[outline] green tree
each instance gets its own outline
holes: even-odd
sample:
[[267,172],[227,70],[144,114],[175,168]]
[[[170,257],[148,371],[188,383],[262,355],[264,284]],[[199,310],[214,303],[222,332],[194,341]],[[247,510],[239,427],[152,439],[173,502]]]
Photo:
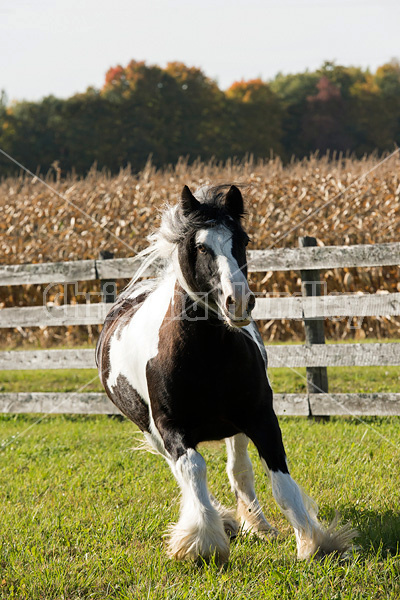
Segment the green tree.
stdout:
[[384,103],[384,111],[388,116],[388,120],[390,120],[390,126],[392,134],[392,142],[400,147],[400,62],[394,58],[391,62],[385,64],[377,69],[375,76],[375,82],[380,91],[380,94]]
[[70,171],[74,168],[79,173],[86,174],[95,162],[99,168],[105,167],[116,172],[120,167],[117,141],[114,135],[114,123],[115,117],[112,104],[102,97],[97,90],[90,88],[84,93],[75,95],[64,101],[60,113],[60,122],[57,133],[58,159],[63,171]]
[[282,132],[282,111],[277,97],[268,84],[259,79],[236,82],[225,92],[229,102],[228,109],[231,125],[229,155],[242,156],[247,153],[251,153],[257,158],[264,158],[269,156],[272,150],[275,154],[281,154],[283,149],[281,144]]
[[137,167],[143,163],[151,153],[153,162],[157,165],[174,162],[182,155],[186,155],[193,159],[198,157],[207,158],[218,152],[222,130],[221,119],[224,97],[215,82],[206,77],[202,71],[179,62],[169,63],[165,69],[154,66],[148,66],[143,62],[131,61],[125,68],[118,66],[108,71],[102,92],[102,96],[115,105],[116,128],[119,132],[119,145],[123,157]]
[[366,72],[363,81],[356,81],[350,89],[351,97],[352,121],[355,133],[357,154],[369,153],[375,150],[382,152],[393,149],[395,144],[400,142],[399,135],[400,109],[400,86],[399,69],[394,65],[385,65],[378,69],[375,75]]
[[224,95],[213,80],[207,77],[199,68],[189,67],[179,62],[170,62],[166,68],[166,72],[176,81],[178,92],[176,103],[176,108],[178,116],[180,133],[179,138],[180,154],[194,158],[201,157],[205,159],[213,156],[220,157],[225,148],[225,124],[224,120],[225,100]]
[[[4,150],[30,170],[35,171],[39,168],[46,171],[57,158],[58,152],[56,130],[60,123],[60,111],[63,101],[50,96],[37,103],[31,102],[23,102],[15,103],[8,107],[2,117],[2,126],[0,136],[0,145]],[[10,165],[9,171],[15,173],[16,167]]]
[[307,106],[307,98],[315,92],[319,77],[317,73],[312,73],[307,71],[303,73],[284,75],[280,73],[272,80],[270,85],[271,89],[277,96],[280,102],[280,106],[282,111],[282,144],[284,148],[284,158],[289,159],[292,155],[300,157],[310,153],[313,149],[308,141],[304,139],[303,125],[302,119]]
[[124,68],[119,66],[109,70],[106,76],[106,81],[102,91],[102,96],[113,106],[114,118],[114,134],[116,138],[118,157],[122,164],[131,163],[134,169],[141,168],[150,155],[157,166],[176,160],[179,155],[180,136],[179,100],[180,90],[175,78],[166,71],[156,66],[148,66],[143,62],[132,61]]

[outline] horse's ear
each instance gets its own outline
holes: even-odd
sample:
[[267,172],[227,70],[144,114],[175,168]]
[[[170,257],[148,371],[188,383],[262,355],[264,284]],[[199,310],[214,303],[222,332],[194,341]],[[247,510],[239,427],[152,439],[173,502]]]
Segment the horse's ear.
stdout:
[[200,206],[200,202],[194,196],[187,185],[185,185],[182,191],[181,200],[181,205],[184,215],[188,215],[194,211],[199,210]]
[[244,206],[243,199],[242,195],[240,191],[236,186],[232,185],[226,195],[225,202],[225,206],[230,216],[236,219],[240,219],[244,214]]

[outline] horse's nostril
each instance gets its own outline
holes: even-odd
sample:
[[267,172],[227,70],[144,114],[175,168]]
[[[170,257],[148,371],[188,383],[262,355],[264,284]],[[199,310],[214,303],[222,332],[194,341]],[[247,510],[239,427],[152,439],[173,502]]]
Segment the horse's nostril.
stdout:
[[252,311],[255,307],[256,299],[255,301],[255,297],[252,293],[249,297],[247,305],[247,312],[249,313],[253,312]]

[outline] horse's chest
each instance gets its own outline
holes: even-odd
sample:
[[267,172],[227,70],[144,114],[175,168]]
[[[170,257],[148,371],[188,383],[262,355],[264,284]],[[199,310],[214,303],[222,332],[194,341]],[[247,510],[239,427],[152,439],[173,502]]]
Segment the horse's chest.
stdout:
[[201,335],[192,337],[171,347],[160,345],[158,356],[151,360],[147,366],[147,376],[154,394],[166,398],[177,410],[185,412],[188,406],[197,407],[201,410],[212,408],[217,411],[226,412],[245,402],[256,401],[262,391],[266,389],[267,381],[261,355],[256,347],[248,347],[236,338],[236,334],[223,342],[211,334],[206,345]]
[[146,370],[152,413],[156,423],[161,428],[175,428],[186,433],[190,442],[195,445],[202,441],[229,437],[240,431],[250,417],[265,402],[270,402],[271,396],[262,359],[258,349],[244,353],[242,344],[231,346],[219,343],[211,337],[207,352],[202,348],[200,336],[196,345],[181,343],[174,348],[167,348],[160,345],[160,353],[149,362]]

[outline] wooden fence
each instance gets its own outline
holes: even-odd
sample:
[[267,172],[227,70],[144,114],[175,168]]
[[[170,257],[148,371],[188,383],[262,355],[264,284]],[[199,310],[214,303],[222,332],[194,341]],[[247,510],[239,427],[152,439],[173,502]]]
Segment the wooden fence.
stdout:
[[[247,252],[249,272],[258,272],[298,270],[302,276],[304,296],[257,298],[254,319],[303,319],[306,330],[306,345],[267,346],[270,368],[283,367],[307,367],[307,394],[275,394],[275,409],[279,415],[400,415],[400,393],[360,394],[328,394],[326,367],[346,366],[400,365],[400,343],[324,344],[322,319],[331,317],[364,316],[387,316],[400,315],[400,293],[335,295],[321,295],[318,286],[310,285],[320,281],[319,270],[348,267],[371,267],[400,264],[400,243],[330,247],[316,247],[313,238],[301,238],[299,248],[279,249]],[[62,283],[101,279],[104,291],[108,283],[120,278],[130,278],[139,263],[133,258],[121,259],[106,259],[23,265],[0,265],[0,285],[12,285]],[[89,413],[120,414],[103,393],[1,393],[0,398],[0,412]],[[4,308],[0,310],[0,328],[71,325],[93,325],[102,323],[110,307],[108,302],[70,305]],[[95,368],[93,349],[17,351],[0,352],[0,370],[31,369]],[[148,270],[146,276],[154,276],[154,271]]]

